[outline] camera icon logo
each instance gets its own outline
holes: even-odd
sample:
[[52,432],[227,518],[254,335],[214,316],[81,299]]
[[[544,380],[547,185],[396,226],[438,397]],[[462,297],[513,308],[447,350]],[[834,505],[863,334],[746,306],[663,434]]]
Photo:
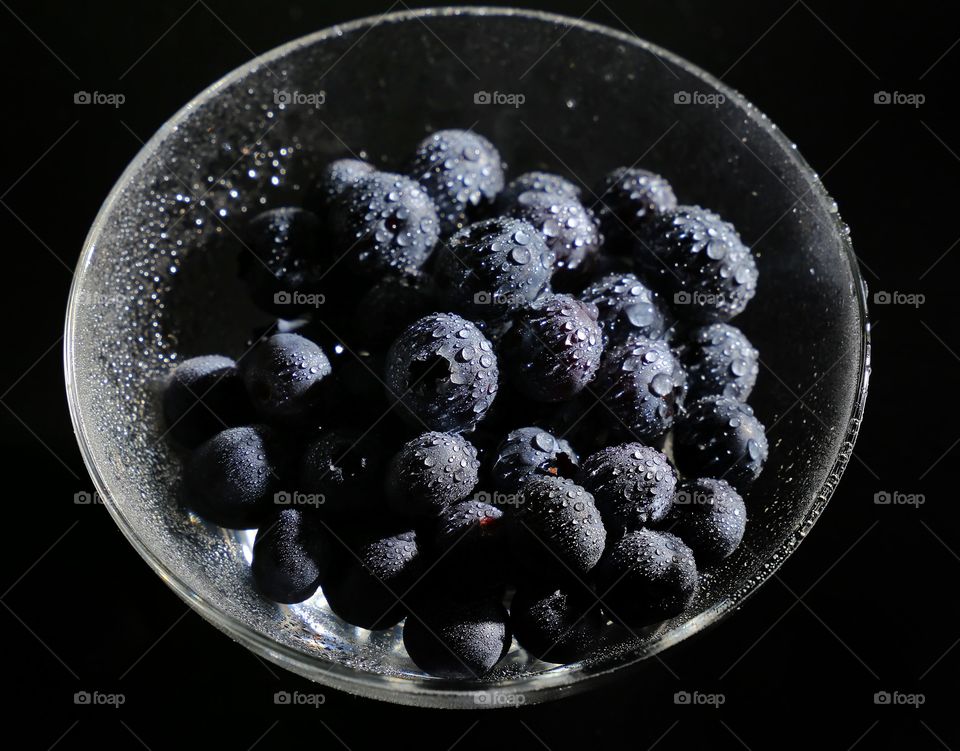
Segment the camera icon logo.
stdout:
[[474,95],[474,104],[485,105],[492,103],[492,97],[490,92],[484,91],[477,91]]
[[874,703],[878,705],[886,705],[890,704],[892,698],[890,693],[886,691],[882,691],[874,693]]
[[293,301],[291,293],[288,291],[279,291],[274,294],[273,302],[277,305],[290,305]]
[[690,292],[686,291],[677,291],[674,296],[674,304],[683,305],[688,305],[692,303],[692,296]]
[[892,101],[892,97],[890,93],[885,91],[877,91],[874,95],[874,103],[882,105],[890,104]]
[[684,91],[679,91],[674,93],[673,100],[675,104],[690,104],[692,100],[690,92]]
[[474,304],[481,305],[490,305],[493,301],[493,297],[491,293],[486,291],[481,291],[474,294],[473,300]]
[[90,104],[92,101],[92,96],[89,92],[85,91],[79,91],[74,93],[74,104]]
[[891,303],[891,294],[886,291],[879,291],[874,294],[874,304],[881,305],[886,305]]
[[686,705],[690,704],[692,698],[690,693],[686,691],[679,691],[674,694],[674,703],[680,705]]
[[287,705],[291,703],[291,694],[286,691],[279,691],[274,694],[274,703],[280,705]]
[[92,697],[90,693],[86,691],[79,691],[74,694],[74,703],[78,705],[89,705],[92,701]]
[[879,491],[874,496],[874,503],[878,505],[888,505],[892,502],[892,497],[890,493],[886,491]]
[[285,105],[292,104],[293,100],[293,97],[291,93],[285,90],[273,89],[274,97],[274,103],[278,105]]
[[293,499],[290,493],[286,491],[278,491],[274,496],[274,503],[277,505],[290,505]]

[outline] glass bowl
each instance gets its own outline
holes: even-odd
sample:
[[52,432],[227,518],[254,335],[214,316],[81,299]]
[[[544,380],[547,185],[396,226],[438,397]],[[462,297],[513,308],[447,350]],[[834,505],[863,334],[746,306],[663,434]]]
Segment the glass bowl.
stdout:
[[[863,280],[836,205],[790,141],[743,97],[687,62],[631,35],[569,18],[520,10],[460,8],[402,12],[345,24],[291,42],[234,71],[188,103],[154,135],[128,167],[101,208],[86,241],[71,292],[65,331],[65,372],[70,411],[85,462],[108,511],[139,553],[175,592],[212,623],[255,653],[305,677],[348,692],[411,705],[473,707],[545,700],[616,677],[727,615],[772,575],[805,537],[828,501],[847,463],[861,419],[869,371],[869,339]],[[652,630],[614,636],[581,662],[560,667],[538,662],[516,647],[487,680],[462,682],[432,678],[413,666],[401,646],[399,628],[373,633],[347,625],[328,612],[321,594],[304,604],[278,607],[253,591],[248,572],[250,534],[219,530],[179,510],[172,491],[181,465],[163,437],[157,386],[176,359],[211,352],[238,356],[252,329],[265,320],[250,307],[236,281],[229,239],[242,218],[262,208],[298,201],[318,168],[333,158],[355,153],[395,170],[424,134],[442,127],[472,127],[497,143],[513,175],[531,169],[557,170],[589,188],[612,166],[637,163],[668,176],[682,202],[707,206],[734,223],[756,254],[760,272],[759,293],[738,322],[760,350],[763,363],[752,404],[769,431],[771,451],[766,470],[746,498],[751,514],[744,546],[723,564],[705,572],[699,594],[684,614]]]

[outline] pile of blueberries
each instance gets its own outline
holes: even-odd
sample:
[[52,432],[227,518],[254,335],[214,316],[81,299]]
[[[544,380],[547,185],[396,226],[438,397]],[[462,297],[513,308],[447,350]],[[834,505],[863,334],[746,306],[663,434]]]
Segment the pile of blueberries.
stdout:
[[753,297],[758,279],[754,258],[731,225],[707,209],[679,204],[666,179],[634,166],[615,169],[588,196],[563,176],[531,171],[505,183],[503,160],[488,139],[466,130],[436,131],[417,146],[404,174],[384,172],[359,159],[340,159],[326,166],[300,206],[265,210],[242,227],[238,269],[254,303],[277,320],[254,334],[243,357],[203,356],[183,361],[171,372],[162,397],[168,432],[185,454],[180,496],[187,508],[208,522],[231,529],[257,529],[250,576],[261,593],[278,604],[302,602],[321,589],[331,610],[350,625],[383,630],[404,621],[403,642],[414,663],[430,674],[448,678],[480,679],[505,656],[513,638],[534,657],[557,664],[580,660],[613,632],[651,627],[684,612],[697,591],[699,571],[732,554],[743,538],[747,514],[741,494],[760,473],[769,452],[763,427],[746,403],[758,375],[758,353],[731,320]]

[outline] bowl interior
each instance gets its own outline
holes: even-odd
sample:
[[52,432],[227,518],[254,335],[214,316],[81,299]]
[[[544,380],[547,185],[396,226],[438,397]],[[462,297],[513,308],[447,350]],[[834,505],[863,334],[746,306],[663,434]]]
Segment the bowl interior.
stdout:
[[[867,348],[862,284],[834,205],[792,146],[746,102],[682,61],[624,34],[556,17],[507,10],[401,13],[320,32],[260,58],[202,94],[154,137],[120,180],[92,229],[72,295],[66,345],[68,389],[78,434],[92,475],[114,517],[137,548],[172,587],[214,623],[261,654],[297,672],[351,691],[410,703],[469,705],[478,689],[543,697],[656,652],[712,622],[758,586],[802,539],[826,502],[852,447],[865,389]],[[747,498],[751,514],[745,543],[733,557],[705,574],[702,589],[687,613],[651,632],[618,634],[582,663],[560,667],[532,661],[517,647],[484,684],[453,684],[424,675],[404,655],[396,629],[373,633],[350,627],[328,613],[321,595],[297,607],[276,606],[255,594],[248,579],[249,535],[221,531],[179,511],[172,494],[180,463],[163,438],[157,386],[175,360],[210,352],[239,356],[252,329],[265,319],[250,307],[235,280],[231,237],[245,217],[263,208],[297,202],[318,168],[331,159],[353,153],[395,170],[423,135],[442,127],[472,127],[498,145],[513,174],[532,169],[556,170],[583,185],[589,202],[598,177],[612,166],[638,164],[669,177],[682,203],[704,204],[734,223],[756,254],[761,276],[757,296],[738,322],[760,350],[763,365],[752,403],[769,431],[771,454],[766,470]]]

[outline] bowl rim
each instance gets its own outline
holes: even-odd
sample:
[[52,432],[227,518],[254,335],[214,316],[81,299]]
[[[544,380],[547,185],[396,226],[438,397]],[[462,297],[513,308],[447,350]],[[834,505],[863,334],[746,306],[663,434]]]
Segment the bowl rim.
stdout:
[[450,16],[517,17],[585,31],[640,48],[674,65],[721,93],[776,142],[810,182],[810,191],[821,205],[836,206],[817,175],[782,131],[736,90],[685,59],[631,33],[565,15],[525,9],[484,6],[444,7],[399,10],[334,25],[292,40],[246,62],[204,89],[173,114],[142,147],[119,177],[98,212],[84,243],[70,289],[65,321],[63,351],[66,393],[73,428],[87,469],[106,509],[135,550],[182,600],[234,640],[280,666],[325,685],[365,697],[418,706],[477,708],[513,705],[497,699],[523,694],[525,702],[538,702],[601,685],[615,676],[620,678],[642,665],[648,658],[720,621],[774,575],[822,514],[850,458],[863,416],[869,381],[871,341],[867,307],[867,287],[845,226],[837,212],[828,212],[853,276],[861,341],[856,392],[838,454],[797,531],[760,564],[749,588],[735,600],[727,598],[677,627],[658,636],[623,663],[594,672],[560,671],[491,683],[409,679],[363,672],[318,659],[267,637],[202,597],[153,554],[118,508],[94,460],[91,439],[82,414],[75,358],[77,312],[84,278],[96,251],[96,244],[108,216],[133,177],[144,166],[158,147],[194,109],[212,99],[221,89],[292,52],[340,34],[383,24]]

